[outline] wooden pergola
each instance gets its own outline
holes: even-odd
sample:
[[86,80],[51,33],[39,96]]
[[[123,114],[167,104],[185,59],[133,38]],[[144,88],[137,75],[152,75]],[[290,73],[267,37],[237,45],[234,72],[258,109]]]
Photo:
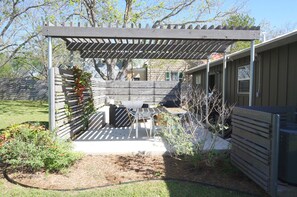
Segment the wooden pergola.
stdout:
[[[43,26],[43,35],[48,38],[48,59],[49,81],[50,128],[50,130],[54,130],[55,126],[55,106],[54,73],[52,67],[52,38],[62,38],[66,43],[67,49],[71,51],[79,51],[81,58],[107,58],[130,59],[181,59],[192,60],[207,59],[206,89],[206,93],[208,93],[209,58],[212,53],[225,53],[228,47],[236,41],[251,41],[251,47],[250,75],[253,76],[254,60],[254,40],[259,39],[260,35],[260,27],[254,27],[250,28],[244,27],[231,27],[231,28],[219,26],[202,27],[198,26],[194,27],[191,25],[187,26],[171,25],[155,27],[149,27],[141,28],[141,26],[134,28],[118,27],[79,27],[60,25],[51,25],[48,23]],[[223,102],[225,99],[225,77],[226,61],[224,61],[223,78]],[[252,105],[251,101],[253,89],[253,81],[251,77],[250,84],[250,105]]]

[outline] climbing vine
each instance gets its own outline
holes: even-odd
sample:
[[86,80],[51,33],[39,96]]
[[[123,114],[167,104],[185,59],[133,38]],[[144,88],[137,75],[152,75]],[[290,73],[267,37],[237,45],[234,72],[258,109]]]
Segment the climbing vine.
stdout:
[[89,90],[91,87],[91,73],[85,72],[76,66],[73,67],[73,71],[75,82],[75,84],[74,89],[78,97],[78,100],[80,104],[83,102],[84,96],[84,92],[85,90]]
[[[82,107],[82,111],[83,115],[82,114],[83,126],[83,130],[87,130],[89,122],[89,117],[95,110],[92,92],[91,87],[91,73],[85,72],[76,66],[73,67],[74,83],[74,90],[76,94],[78,97],[78,104]],[[86,96],[86,92],[88,92],[90,96]]]

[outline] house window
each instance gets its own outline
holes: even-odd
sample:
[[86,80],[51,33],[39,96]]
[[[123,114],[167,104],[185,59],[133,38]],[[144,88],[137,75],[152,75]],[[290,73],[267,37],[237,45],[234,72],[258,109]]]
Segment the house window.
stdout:
[[182,72],[178,72],[166,71],[165,76],[165,80],[168,81],[182,81],[183,77],[183,73]]
[[197,74],[195,77],[195,84],[198,86],[202,85],[201,84],[201,74]]
[[183,79],[183,73],[181,72],[179,72],[179,81],[181,81],[182,83]]
[[251,66],[248,65],[244,66],[238,67],[238,93],[249,93],[250,74],[250,67]]
[[167,71],[165,74],[165,80],[167,81],[171,81],[171,72]]
[[177,72],[171,72],[171,81],[179,81],[179,73]]

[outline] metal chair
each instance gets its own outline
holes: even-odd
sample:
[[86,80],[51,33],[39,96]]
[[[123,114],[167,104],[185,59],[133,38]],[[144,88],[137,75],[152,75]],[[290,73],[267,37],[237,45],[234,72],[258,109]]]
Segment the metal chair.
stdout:
[[[145,121],[145,116],[141,113],[139,113],[139,109],[143,106],[143,101],[122,101],[122,105],[124,105],[127,109],[128,112],[131,117],[133,117],[133,120],[130,129],[129,134],[129,138],[131,134],[133,129],[133,125],[136,124],[136,129],[135,127],[136,133],[136,138],[138,138],[139,122],[139,120],[141,120]],[[149,135],[147,129],[145,124],[144,123],[146,131],[148,137]],[[132,110],[128,110],[129,109],[134,109]]]

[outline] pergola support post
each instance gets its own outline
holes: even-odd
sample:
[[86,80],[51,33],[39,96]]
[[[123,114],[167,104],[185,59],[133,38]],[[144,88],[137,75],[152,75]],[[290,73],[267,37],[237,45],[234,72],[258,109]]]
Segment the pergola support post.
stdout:
[[[224,113],[225,110],[226,94],[226,72],[227,62],[227,58],[226,53],[224,53],[223,62],[223,73],[222,71],[223,75],[222,90],[222,107]],[[224,131],[225,119],[224,114],[223,112],[222,121],[222,134],[224,137]]]
[[222,87],[222,103],[225,104],[226,100],[226,72],[227,62],[227,58],[226,53],[224,53],[223,62],[223,70],[222,74],[223,72]]
[[50,37],[48,37],[48,95],[49,113],[49,128],[52,133],[55,129],[55,81],[55,74],[54,69],[52,66],[52,38]]
[[206,84],[205,91],[206,96],[205,94],[206,98],[205,98],[206,100],[206,123],[208,123],[209,106],[208,104],[209,88],[209,76],[210,60],[210,56],[208,56],[207,59],[206,74],[206,78],[205,76],[206,82],[205,80]]
[[254,86],[253,88],[254,82],[254,68],[255,52],[255,41],[253,41],[255,40],[251,41],[250,48],[250,75],[249,92],[249,106],[252,106],[253,104],[252,99],[253,101],[253,90]]
[[205,87],[205,92],[208,97],[209,89],[209,72],[210,62],[210,58],[208,55],[207,60],[206,71],[205,84],[206,82]]

